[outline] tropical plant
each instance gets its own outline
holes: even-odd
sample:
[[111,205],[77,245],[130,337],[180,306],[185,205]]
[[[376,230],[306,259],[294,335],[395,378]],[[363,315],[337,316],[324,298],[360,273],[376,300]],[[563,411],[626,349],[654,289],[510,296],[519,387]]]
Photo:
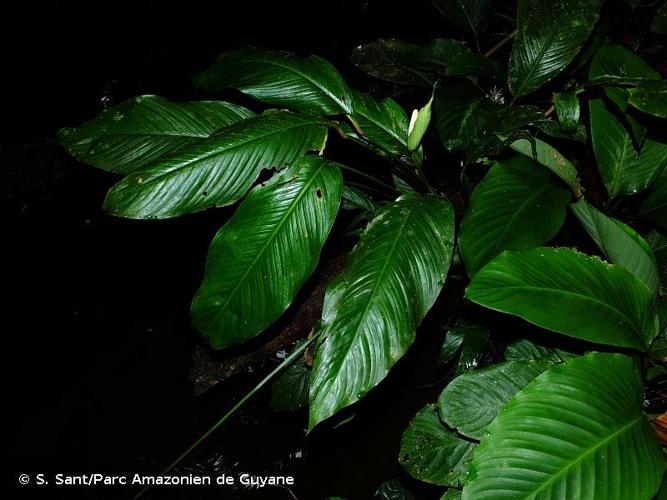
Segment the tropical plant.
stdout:
[[[231,87],[272,108],[258,111],[223,101],[173,102],[157,96],[140,96],[107,110],[87,123],[60,131],[62,145],[79,161],[124,176],[108,193],[103,205],[110,214],[133,219],[164,219],[235,204],[236,209],[211,242],[203,281],[192,302],[192,323],[216,350],[253,339],[282,315],[317,268],[319,257],[341,209],[358,213],[350,227],[360,235],[343,272],[327,287],[320,327],[287,359],[290,364],[312,342],[312,367],[300,360],[274,388],[274,399],[285,399],[291,386],[298,387],[299,399],[282,405],[293,409],[308,400],[310,430],[356,402],[379,384],[414,342],[418,327],[441,294],[452,265],[468,275],[467,306],[450,319],[441,357],[457,374],[437,400],[419,411],[403,436],[399,461],[412,477],[449,488],[443,498],[564,498],[651,499],[659,490],[667,462],[646,414],[645,384],[660,388],[667,379],[665,349],[666,304],[662,287],[667,277],[667,202],[667,85],[655,68],[667,28],[667,7],[627,0],[518,0],[516,14],[487,0],[431,0],[465,40],[438,38],[420,46],[395,39],[373,41],[355,48],[351,58],[361,70],[388,83],[384,89],[406,88],[405,101],[416,108],[410,118],[398,101],[351,89],[333,65],[321,58],[248,47],[225,52],[193,81],[211,95]],[[325,159],[327,137],[334,132],[385,160],[383,170],[347,165]],[[509,341],[492,326],[499,313],[514,315],[534,326],[523,328],[533,337]],[[506,348],[489,367],[477,368],[490,342]],[[490,328],[470,321],[471,311],[488,319]],[[504,35],[486,34],[490,25],[505,29]]]

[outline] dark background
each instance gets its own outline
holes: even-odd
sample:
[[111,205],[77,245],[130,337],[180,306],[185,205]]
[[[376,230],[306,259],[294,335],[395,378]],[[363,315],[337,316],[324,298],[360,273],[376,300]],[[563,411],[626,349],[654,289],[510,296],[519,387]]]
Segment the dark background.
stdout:
[[[436,36],[457,36],[426,0],[412,2],[354,1],[308,2],[162,2],[141,0],[133,2],[26,2],[2,7],[1,30],[2,100],[0,146],[0,210],[1,224],[3,376],[2,405],[6,417],[1,451],[4,498],[130,498],[134,491],[119,489],[18,487],[18,473],[134,472],[157,473],[223,413],[257,380],[258,373],[238,377],[197,398],[187,377],[193,348],[199,341],[189,324],[188,305],[201,277],[208,243],[229,212],[222,210],[161,222],[127,221],[108,216],[100,208],[105,192],[117,178],[70,160],[53,138],[60,127],[74,125],[135,94],[158,94],[176,100],[206,98],[191,87],[189,77],[209,64],[220,50],[248,44],[293,50],[303,55],[317,52],[337,65],[351,84],[365,90],[375,84],[349,64],[349,52],[355,45],[380,37],[398,37],[420,42]],[[437,354],[437,337],[420,341],[384,387],[359,408],[355,423],[304,438],[305,414],[279,418],[266,410],[266,393],[208,441],[185,467],[211,470],[213,461],[218,470],[295,474],[297,484],[292,492],[301,500],[338,495],[353,499],[371,497],[382,482],[398,476],[418,495],[437,498],[439,490],[421,489],[402,476],[396,461],[401,433],[416,410],[439,393],[436,387],[423,391],[410,389],[438,377],[424,362]],[[294,498],[284,490],[253,492],[162,489],[146,498]]]

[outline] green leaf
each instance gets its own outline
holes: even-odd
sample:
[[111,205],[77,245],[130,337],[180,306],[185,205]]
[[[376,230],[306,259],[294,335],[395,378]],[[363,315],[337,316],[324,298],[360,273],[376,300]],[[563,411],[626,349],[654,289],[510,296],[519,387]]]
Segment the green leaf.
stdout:
[[244,196],[263,168],[281,168],[294,162],[308,151],[322,151],[328,132],[317,118],[285,112],[268,112],[226,127],[210,137],[191,144],[170,155],[166,156],[123,179],[110,190],[105,201],[105,208],[112,214],[130,218],[167,218],[203,210],[210,207],[230,205]]
[[587,141],[588,137],[586,125],[579,123],[574,131],[570,132],[565,132],[556,121],[547,118],[535,123],[535,125],[540,131],[553,138],[575,141],[585,144]]
[[583,498],[613,500],[650,499],[659,487],[665,467],[665,460],[655,435],[642,412],[643,390],[640,376],[632,358],[623,355],[598,353],[575,358],[546,372],[534,380],[515,396],[499,414],[474,452],[467,484],[463,490],[463,500],[475,500],[483,498]]
[[667,164],[667,145],[653,140],[647,137],[640,151],[634,146],[632,137],[623,124],[610,110],[602,98],[589,99],[590,124],[592,143],[599,171],[610,197],[635,194],[643,191],[652,184]]
[[408,130],[408,141],[407,145],[410,152],[417,150],[426,131],[427,130],[431,120],[431,108],[433,101],[433,95],[429,100],[421,109],[413,111]]
[[476,274],[466,291],[466,296],[472,301],[488,308],[516,315],[536,325],[577,338],[603,344],[632,348],[644,351],[658,331],[652,308],[652,295],[646,286],[622,267],[609,264],[595,257],[588,256],[571,249],[540,248],[526,251],[504,253],[492,261]]
[[621,265],[639,279],[653,292],[657,290],[659,282],[656,260],[647,242],[635,231],[627,225],[613,218],[608,217],[582,199],[570,207],[598,247],[611,262]]
[[317,156],[309,156],[302,159],[293,167],[252,190],[229,221],[217,233],[210,246],[204,279],[193,301],[192,308],[192,321],[197,330],[204,335],[213,348],[222,348],[244,341],[257,335],[272,323],[286,310],[305,281],[316,268],[321,250],[335,219],[340,204],[342,179],[338,166]]
[[474,52],[461,41],[451,39],[437,38],[430,41],[428,45],[422,46],[415,45],[396,39],[381,39],[357,46],[352,53],[352,60],[361,70],[373,76],[399,84],[431,87],[442,76],[447,77],[475,75],[504,81],[504,72],[500,64],[494,60]]
[[417,413],[402,436],[399,461],[406,472],[416,479],[433,484],[455,487],[460,486],[465,478],[467,470],[467,463],[475,446],[472,442],[464,440],[455,433],[447,429],[439,419],[435,405],[427,405]]
[[452,361],[458,354],[459,358],[454,373],[456,375],[475,369],[481,361],[489,342],[490,331],[486,328],[466,321],[458,320],[452,329],[447,332],[439,358],[439,364],[445,365]]
[[399,479],[398,478],[394,478],[383,483],[378,489],[375,493],[375,497],[377,497],[381,500],[408,500],[407,491],[403,487]]
[[526,339],[520,339],[507,346],[504,354],[506,361],[543,361],[552,364],[562,362],[574,356],[573,354],[558,349],[546,347],[532,342]]
[[637,109],[643,112],[662,118],[667,118],[667,89],[663,89],[659,90],[641,87],[636,87],[638,88],[629,89],[629,103]]
[[403,108],[390,98],[377,101],[370,96],[360,92],[353,92],[353,111],[350,118],[359,134],[392,156],[408,155],[408,120]]
[[412,50],[405,53],[404,62],[425,71],[429,71],[440,75],[445,76],[452,61],[462,55],[467,54],[474,54],[462,41],[443,38],[437,38],[430,41],[428,45],[424,46],[413,46]]
[[271,396],[270,405],[273,410],[280,412],[294,412],[305,407],[308,403],[310,376],[310,370],[303,356],[301,356],[279,376],[271,386]]
[[410,192],[382,208],[368,226],[349,258],[346,270],[327,289],[322,319],[322,337],[315,358],[311,383],[310,428],[361,398],[384,378],[390,369],[407,350],[414,340],[417,327],[438,296],[446,278],[453,250],[454,230],[454,214],[448,199],[436,196],[420,197]]
[[461,491],[456,489],[450,488],[444,493],[440,499],[441,500],[461,500]]
[[353,186],[345,185],[342,192],[343,208],[349,210],[360,209],[372,215],[379,209],[379,205],[369,196],[359,189]]
[[468,31],[473,34],[476,38],[486,29],[492,9],[492,4],[491,0],[431,0],[435,7],[449,20],[459,28]]
[[290,53],[247,47],[239,50],[223,52],[212,66],[195,77],[196,85],[210,92],[218,92],[228,87],[235,88],[263,102],[278,106],[283,106],[298,111],[325,115],[348,114],[352,111],[351,106],[352,96],[349,88],[334,66],[325,60],[316,56],[301,58]]
[[667,283],[667,237],[660,233],[652,229],[646,236],[645,241],[649,246],[655,258],[658,270],[659,277],[659,281],[663,283]]
[[520,139],[526,139],[534,143],[533,135],[526,129],[530,126],[535,126],[544,121],[543,113],[538,107],[526,105],[506,107],[500,106],[497,102],[488,100],[477,111],[477,116],[474,129],[468,131],[472,136],[471,144],[466,154],[466,163],[472,163],[489,155],[497,156],[509,145]]
[[448,425],[469,438],[480,440],[483,436],[486,428],[510,399],[521,389],[536,377],[549,368],[549,364],[542,362],[526,362],[508,361],[485,368],[468,372],[458,376],[446,386],[438,399],[438,408],[443,421]]
[[580,113],[580,107],[578,98],[575,91],[566,91],[568,92],[554,93],[553,98],[554,105],[563,131],[571,131],[575,130],[579,121]]
[[526,156],[520,155],[494,165],[475,189],[463,218],[459,234],[459,248],[469,275],[474,276],[486,263],[505,250],[523,250],[541,246],[550,240],[559,230],[565,218],[567,206],[571,196],[569,192],[558,185],[549,171]]
[[509,62],[508,75],[509,88],[516,99],[534,91],[559,74],[573,60],[592,31],[598,19],[602,0],[519,0],[517,10],[517,32]]
[[579,181],[578,174],[575,166],[558,151],[547,143],[534,137],[534,151],[532,142],[527,139],[520,139],[511,143],[510,148],[533,159],[546,167],[563,180],[572,190],[576,196],[581,196],[583,189]]
[[654,183],[652,191],[642,204],[640,213],[642,217],[649,219],[662,228],[667,230],[667,168],[663,170]]
[[499,62],[483,55],[474,53],[470,49],[464,52],[451,58],[448,63],[445,72],[445,77],[464,76],[479,76],[494,79],[500,82],[504,82],[506,78],[504,71]]
[[[437,60],[439,69],[453,53],[457,53],[465,48],[460,42],[440,44],[433,51],[396,39],[380,39],[358,46],[352,51],[351,58],[354,64],[363,71],[372,76],[388,81],[405,85],[413,85],[431,88],[438,78],[430,61]],[[424,58],[430,63],[424,64]]]
[[643,144],[646,133],[646,126],[638,121],[634,116],[627,114],[628,108],[629,90],[618,85],[646,85],[651,84],[660,79],[660,74],[656,71],[642,59],[624,47],[617,45],[603,45],[596,51],[589,68],[589,79],[593,82],[598,82],[605,85],[605,95],[613,105],[610,110],[615,112],[617,121],[623,125],[631,135],[634,145],[638,151]]
[[210,136],[215,131],[255,115],[250,111],[238,105],[220,101],[208,101],[175,103],[158,96],[145,95],[130,99],[105,111],[95,118],[82,124],[76,128],[64,128],[59,131],[59,140],[71,155],[81,162],[116,173],[129,174],[158,159]]
[[467,149],[479,130],[484,125],[485,119],[480,113],[480,109],[488,102],[476,87],[468,81],[461,81],[445,85],[436,95],[434,109],[434,123],[443,144],[448,151],[458,151]]

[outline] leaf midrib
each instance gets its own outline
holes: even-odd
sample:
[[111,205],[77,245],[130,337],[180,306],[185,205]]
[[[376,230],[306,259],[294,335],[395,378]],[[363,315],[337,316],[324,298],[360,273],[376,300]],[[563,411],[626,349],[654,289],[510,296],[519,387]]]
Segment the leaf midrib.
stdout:
[[[496,255],[500,245],[503,241],[506,235],[508,230],[512,225],[517,217],[532,200],[536,198],[541,196],[543,192],[550,188],[550,183],[547,177],[547,182],[537,191],[533,193],[530,197],[525,200],[514,213],[508,222],[504,227],[500,236],[496,242],[491,253],[488,255]],[[489,218],[490,222],[494,218]]]
[[[164,172],[144,180],[139,186],[145,186],[162,179],[170,177],[173,175],[180,175],[182,171],[191,168],[196,164],[217,156],[223,155],[235,150],[235,149],[244,147],[253,142],[264,140],[274,135],[282,135],[288,131],[302,127],[306,128],[311,127],[315,128],[318,126],[316,122],[304,122],[306,121],[272,130],[266,134],[256,135],[249,139],[238,142],[227,148],[214,151],[191,160],[171,170]],[[133,175],[136,177],[152,173],[150,168],[148,168]],[[167,157],[157,160],[163,162],[170,157]],[[170,154],[179,154],[183,151],[177,151]]]
[[324,93],[329,99],[345,113],[350,111],[343,105],[345,101],[340,101],[336,96],[316,81],[311,78],[306,74],[299,71],[295,68],[277,61],[260,59],[256,60],[251,58],[243,59],[242,57],[241,62],[268,64],[274,65],[292,72],[300,76]]
[[609,188],[610,196],[613,197],[618,193],[618,185],[620,177],[625,165],[627,157],[628,145],[630,144],[631,140],[628,133],[624,131],[624,135],[621,153],[614,171],[611,184]]
[[[406,225],[418,203],[416,199],[405,216],[396,234],[378,277],[375,281],[373,289],[362,314],[360,316],[359,320],[353,329],[354,334],[350,336],[353,337],[349,343],[344,355],[339,358],[343,361],[347,359],[349,353],[358,336],[359,330],[372,306],[380,286],[383,281],[394,252],[399,241],[403,235]],[[329,380],[337,377],[344,362],[337,363],[336,377],[329,377]],[[334,319],[332,323],[336,320]]]
[[353,117],[355,114],[364,118],[385,132],[399,142],[401,146],[407,147],[407,142],[400,137],[392,128],[386,127],[379,121],[375,120],[369,115],[357,110],[353,110],[352,115]]
[[593,445],[584,453],[580,455],[561,468],[559,472],[543,483],[536,489],[531,492],[528,492],[526,498],[536,498],[537,494],[555,481],[571,468],[586,458],[586,457],[595,452],[602,446],[606,444],[638,423],[640,423],[644,417],[641,413],[639,416],[621,427],[601,441]]
[[[524,90],[526,87],[527,83],[532,76],[537,67],[539,62],[541,62],[549,47],[552,43],[557,34],[557,30],[553,30],[548,38],[545,42],[537,57],[533,61],[529,66],[528,71],[525,76],[521,85],[515,95],[517,96],[516,98],[524,96]],[[524,46],[525,51],[525,45],[522,33],[521,42]]]
[[501,287],[505,290],[520,289],[540,291],[558,295],[559,294],[575,296],[581,299],[581,300],[593,302],[601,305],[620,316],[624,319],[631,325],[636,337],[640,340],[639,344],[643,346],[645,344],[645,340],[641,334],[641,331],[637,329],[635,324],[624,313],[608,304],[595,298],[578,293],[566,290],[558,290],[550,288],[526,285],[505,285]]
[[238,281],[234,288],[230,291],[225,302],[219,308],[218,316],[227,309],[232,299],[238,291],[243,283],[259,260],[264,254],[271,244],[285,223],[290,217],[292,213],[303,197],[308,192],[308,188],[312,185],[319,176],[322,169],[326,167],[325,162],[322,162],[316,171],[312,172],[312,176],[303,186],[300,193],[299,193],[283,216],[267,239],[264,245],[257,254]]

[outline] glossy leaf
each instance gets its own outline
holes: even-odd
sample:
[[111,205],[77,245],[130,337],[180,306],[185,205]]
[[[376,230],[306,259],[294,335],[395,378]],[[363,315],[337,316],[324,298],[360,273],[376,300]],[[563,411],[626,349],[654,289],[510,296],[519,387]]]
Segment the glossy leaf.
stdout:
[[399,461],[406,472],[416,479],[429,483],[446,486],[457,487],[462,484],[467,472],[467,463],[475,446],[472,442],[464,440],[455,433],[447,429],[440,420],[435,405],[427,405],[417,413],[402,437]]
[[[434,59],[439,59],[438,69],[451,54],[447,53],[438,55],[447,57],[433,57],[433,53],[425,54],[422,50],[421,54],[414,54],[420,47],[397,39],[379,39],[359,46],[354,49],[351,55],[352,62],[363,71],[375,77],[392,82],[407,85],[413,85],[431,88],[438,78],[433,66],[429,63],[425,66],[419,64],[422,57],[427,54],[429,60]],[[439,47],[456,51],[463,50],[463,45],[459,43]]]
[[626,113],[628,110],[629,90],[622,86],[627,84],[636,85],[646,85],[660,79],[660,74],[656,71],[642,59],[624,47],[617,45],[603,45],[596,51],[589,68],[589,79],[607,85],[604,90],[606,97],[610,100],[605,104],[609,105],[617,120],[630,133],[635,149],[639,150],[644,143],[647,127],[632,115]]
[[598,247],[611,262],[621,265],[639,279],[653,292],[657,290],[659,283],[658,272],[654,255],[646,241],[632,228],[620,221],[607,216],[590,205],[582,198],[575,204],[571,205],[572,210]]
[[176,103],[158,96],[146,95],[130,99],[103,112],[97,117],[74,128],[62,128],[59,133],[59,140],[71,155],[81,162],[116,173],[129,174],[163,157],[208,137],[219,129],[253,116],[253,112],[235,104],[219,101],[207,101]]
[[474,452],[467,483],[464,487],[462,499],[469,500],[488,498],[591,498],[610,500],[650,499],[660,485],[665,468],[665,460],[655,435],[642,411],[643,389],[640,376],[632,358],[623,355],[597,353],[575,358],[540,375],[515,396],[487,429],[488,433]]
[[400,480],[398,478],[394,478],[387,481],[382,484],[375,493],[375,496],[380,500],[409,500],[408,493],[402,485]]
[[578,173],[575,166],[558,151],[547,143],[534,137],[534,144],[530,141],[526,139],[521,139],[513,142],[510,146],[513,150],[528,156],[546,167],[563,180],[572,190],[576,196],[581,196],[583,190],[579,180]]
[[374,214],[379,209],[379,205],[371,197],[361,190],[353,186],[345,185],[342,192],[342,204],[343,208],[349,210],[360,209],[370,214]]
[[534,123],[535,127],[545,134],[554,138],[580,142],[580,143],[585,144],[588,139],[587,126],[580,122],[573,131],[569,132],[564,131],[556,121],[547,118]]
[[479,325],[460,320],[446,333],[445,340],[439,358],[439,364],[446,365],[458,356],[458,360],[453,374],[457,375],[475,369],[480,363],[489,343],[489,337],[490,333],[488,329]]
[[663,283],[667,283],[667,237],[657,231],[653,230],[646,235],[645,241],[649,246],[655,258],[658,270],[659,277],[659,281]]
[[203,210],[210,207],[229,205],[241,199],[264,168],[281,168],[294,162],[308,151],[322,151],[328,132],[317,118],[285,112],[268,112],[260,116],[250,118],[222,129],[210,137],[196,142],[170,155],[166,156],[123,179],[110,190],[105,201],[105,208],[112,214],[130,218],[167,218]]
[[526,362],[508,361],[485,368],[468,372],[458,376],[446,386],[438,399],[438,407],[440,415],[445,423],[462,434],[470,438],[479,440],[483,437],[485,428],[491,423],[498,413],[517,392],[550,366],[544,362]]
[[549,171],[538,163],[523,155],[519,155],[495,164],[475,189],[462,221],[459,236],[459,248],[469,275],[474,276],[480,268],[504,250],[523,250],[541,246],[550,240],[559,230],[563,223],[571,196],[567,190],[559,186]]
[[461,491],[456,489],[450,488],[441,496],[440,500],[461,500]]
[[507,107],[501,106],[496,102],[490,103],[488,99],[484,103],[489,103],[477,110],[476,128],[469,133],[473,133],[471,143],[466,154],[466,163],[472,163],[489,155],[497,156],[508,146],[521,139],[525,139],[532,143],[534,139],[532,134],[528,130],[528,126],[535,126],[544,120],[543,113],[540,109],[534,106],[524,105]]
[[546,347],[532,342],[526,339],[519,339],[506,347],[504,354],[506,361],[542,361],[552,364],[562,362],[574,356],[573,354],[558,349]]
[[193,301],[192,308],[192,321],[197,330],[204,335],[213,348],[222,348],[244,341],[257,335],[272,323],[286,310],[305,281],[317,267],[320,251],[331,229],[340,205],[342,179],[338,166],[317,156],[308,156],[264,185],[254,188],[232,217],[217,233],[210,246],[204,279]]
[[623,46],[614,44],[605,44],[598,48],[591,61],[589,72],[589,80],[601,83],[607,80],[609,85],[605,90],[606,95],[618,106],[619,110],[625,112],[627,108],[627,94],[626,89],[614,86],[620,83],[633,82],[638,85],[648,81],[660,80],[660,74],[641,58]]
[[263,102],[278,106],[282,106],[301,112],[330,115],[351,113],[351,91],[334,66],[325,60],[316,56],[301,58],[286,52],[247,47],[239,50],[223,52],[212,66],[195,77],[195,83],[209,92],[218,92],[226,88],[235,88]]
[[644,201],[641,207],[641,216],[652,221],[661,228],[667,229],[667,171],[665,167],[653,185],[651,193]]
[[434,108],[434,123],[443,144],[448,151],[458,151],[467,149],[471,142],[485,122],[485,118],[480,112],[486,104],[484,97],[476,87],[469,82],[463,81],[446,85],[436,94]]
[[437,9],[449,20],[461,29],[468,31],[477,37],[484,31],[487,26],[492,8],[492,4],[491,0],[431,0]]
[[483,55],[474,53],[470,49],[464,52],[451,58],[448,63],[445,72],[445,76],[449,77],[460,76],[479,76],[494,79],[500,81],[504,81],[506,77],[503,69],[499,62]]
[[404,109],[389,97],[378,102],[369,95],[358,92],[353,92],[353,111],[350,117],[355,126],[355,130],[363,137],[371,142],[390,155],[399,156],[408,154],[407,144],[408,140],[408,120]]
[[311,384],[310,428],[361,398],[384,378],[392,366],[407,350],[414,340],[417,327],[438,296],[446,278],[452,253],[454,234],[454,217],[451,205],[445,198],[434,196],[420,197],[415,194],[406,194],[393,203],[383,207],[369,225],[351,254],[345,271],[327,288],[322,321],[322,340],[319,345],[314,363]]
[[410,51],[405,54],[404,60],[406,64],[410,64],[423,70],[427,70],[440,75],[445,76],[452,61],[462,55],[473,53],[464,42],[446,38],[437,38],[432,40],[426,46],[416,46]]
[[519,0],[517,10],[517,26],[518,30],[510,58],[508,72],[508,81],[511,92],[516,99],[534,91],[559,74],[575,57],[590,34],[598,19],[602,0]]
[[310,375],[310,370],[303,356],[301,356],[279,376],[271,386],[271,396],[270,405],[273,410],[279,412],[295,412],[307,406],[308,402]]
[[629,90],[629,103],[637,109],[643,112],[662,118],[667,118],[667,89],[660,90],[640,87]]
[[635,147],[632,137],[623,124],[608,107],[602,98],[596,98],[589,101],[591,137],[599,172],[611,198],[621,195],[629,195],[641,192],[651,185],[667,164],[667,145],[653,140],[647,137],[640,151]]
[[603,344],[632,348],[644,351],[658,331],[652,308],[652,294],[644,284],[623,268],[569,249],[541,248],[527,251],[505,252],[488,264],[476,274],[466,291],[466,296],[472,301],[488,308],[516,315],[539,326],[577,338]]
[[553,99],[554,104],[561,126],[564,131],[571,131],[575,130],[579,121],[580,113],[580,107],[578,98],[576,92],[572,91],[557,93],[554,94]]

